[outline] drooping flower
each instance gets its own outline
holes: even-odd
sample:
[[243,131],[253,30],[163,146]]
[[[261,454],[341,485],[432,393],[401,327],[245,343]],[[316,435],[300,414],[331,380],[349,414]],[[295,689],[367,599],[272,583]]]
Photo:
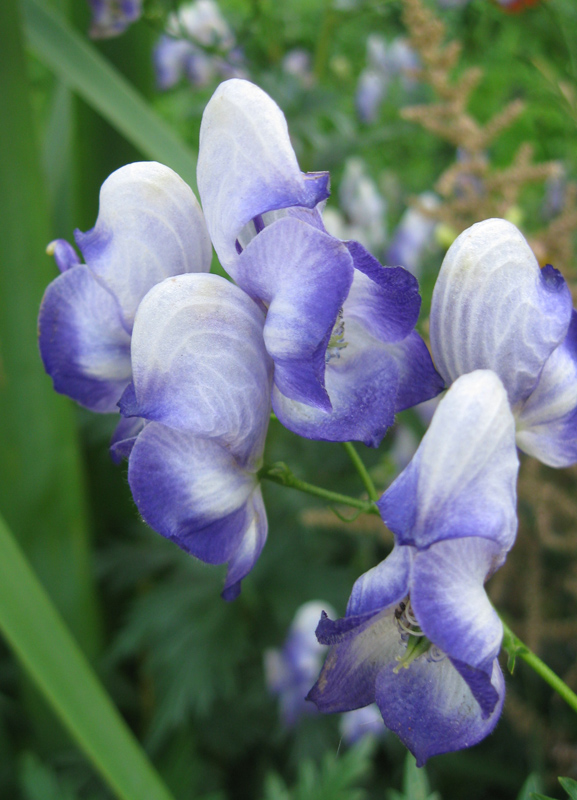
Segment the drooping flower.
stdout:
[[211,258],[211,247],[200,206],[187,184],[169,168],[152,161],[126,165],[109,176],[101,188],[99,214],[95,227],[86,233],[75,231],[75,238],[86,263],[81,264],[74,248],[64,240],[53,241],[48,247],[62,273],[47,288],[39,313],[39,347],[46,371],[52,377],[55,390],[70,397],[95,412],[118,412],[117,403],[131,379],[130,344],[135,314],[142,299],[155,284],[172,275],[188,272],[209,271]]
[[472,226],[457,238],[446,255],[434,290],[431,310],[430,339],[436,366],[448,384],[460,376],[476,369],[491,369],[497,373],[506,388],[517,424],[517,444],[523,451],[554,467],[567,466],[577,461],[577,314],[572,308],[571,294],[560,272],[549,265],[541,268],[523,236],[514,225],[504,220],[490,219]]
[[320,208],[328,195],[328,173],[301,174],[281,109],[262,90],[247,81],[231,80],[220,85],[205,110],[201,127],[198,169],[198,183],[207,225],[222,265],[240,286],[267,309],[264,336],[267,349],[275,364],[273,400],[274,411],[285,426],[306,437],[341,441],[355,438],[374,446],[379,443],[397,411],[438,394],[443,385],[432,366],[426,346],[414,331],[420,306],[417,281],[402,268],[384,268],[357,241],[342,242],[325,232]]
[[516,481],[518,469],[514,422],[504,387],[494,372],[481,370],[459,378],[444,396],[413,460],[377,503],[384,521],[395,535],[395,548],[386,560],[356,580],[344,619],[332,621],[324,615],[316,632],[320,642],[332,645],[319,679],[308,696],[321,711],[338,713],[377,702],[386,726],[397,733],[422,766],[430,756],[471,746],[489,734],[500,716],[504,695],[504,681],[497,659],[502,637],[502,625],[483,588],[484,582],[502,565],[516,535]]
[[204,86],[218,78],[244,77],[243,60],[242,54],[236,45],[234,34],[223,17],[215,0],[196,0],[180,7],[178,12],[170,15],[167,24],[167,33],[161,37],[154,51],[154,60],[158,85],[160,89],[166,90],[177,84],[185,76],[194,86]]
[[255,564],[267,537],[267,520],[258,477],[270,415],[270,397],[272,365],[264,347],[262,335],[264,316],[260,308],[238,287],[214,274],[189,274],[172,277],[155,286],[139,305],[132,337],[132,359],[133,379],[119,403],[123,416],[146,420],[143,430],[130,442],[128,480],[137,506],[145,521],[155,530],[196,557],[211,564],[229,563],[223,597],[229,601],[238,595],[241,581]]
[[88,0],[92,10],[92,18],[89,33],[90,37],[95,39],[115,37],[123,33],[129,25],[138,20],[142,13],[142,0]]

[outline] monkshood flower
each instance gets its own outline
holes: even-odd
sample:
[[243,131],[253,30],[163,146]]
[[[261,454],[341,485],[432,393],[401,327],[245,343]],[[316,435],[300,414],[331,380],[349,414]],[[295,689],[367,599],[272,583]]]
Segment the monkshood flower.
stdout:
[[[130,343],[135,314],[142,299],[153,286],[168,277],[179,273],[209,271],[211,258],[211,247],[200,206],[188,185],[169,168],[154,162],[129,164],[113,173],[102,185],[98,218],[94,228],[85,233],[75,231],[75,240],[86,262],[82,265],[74,248],[64,240],[53,241],[48,248],[62,273],[46,289],[39,315],[39,347],[46,371],[51,376],[56,391],[67,395],[89,409],[99,412],[118,412],[117,403],[132,378]],[[124,438],[125,423],[121,423],[120,438]]]
[[572,308],[571,294],[561,274],[549,264],[541,268],[523,236],[513,224],[501,219],[491,219],[471,226],[456,239],[444,259],[433,294],[430,323],[430,339],[436,365],[448,385],[461,375],[477,369],[491,369],[499,375],[507,391],[517,425],[517,444],[525,452],[554,467],[569,466],[577,461],[577,314]]
[[383,495],[378,504],[382,518],[395,535],[395,548],[386,560],[359,578],[353,588],[344,619],[332,621],[324,614],[316,632],[320,642],[332,646],[318,681],[308,696],[324,712],[346,711],[376,702],[386,726],[396,733],[422,765],[431,756],[472,746],[491,732],[500,716],[504,697],[504,682],[497,658],[502,638],[502,625],[484,590],[484,582],[502,565],[516,535],[516,481],[518,470],[514,421],[503,385],[495,373],[483,369],[457,379],[441,402],[412,462]]
[[[178,12],[169,16],[167,26],[167,33],[161,37],[154,51],[154,61],[159,89],[167,90],[185,77],[195,86],[205,86],[218,78],[244,77],[243,58],[237,47],[233,33],[223,17],[215,0],[196,0],[180,7]],[[214,49],[215,52],[207,52],[204,48]]]
[[92,10],[92,18],[89,32],[90,38],[109,38],[117,36],[123,33],[129,25],[138,20],[142,12],[142,0],[88,0]]
[[273,409],[284,425],[302,436],[339,441],[357,439],[376,446],[394,419],[395,412],[438,394],[443,384],[433,368],[427,349],[414,330],[420,306],[417,281],[402,268],[384,268],[357,242],[342,242],[326,232],[319,209],[328,195],[328,173],[301,174],[282,111],[264,91],[244,80],[231,80],[220,85],[205,109],[200,134],[198,184],[209,233],[222,265],[238,284],[267,310],[264,332],[265,345],[274,362]]
[[156,285],[141,302],[136,315],[132,338],[133,379],[120,400],[121,414],[147,421],[131,444],[127,477],[137,506],[145,521],[155,530],[201,560],[213,564],[229,563],[223,596],[228,601],[238,596],[241,581],[255,564],[267,537],[267,520],[258,477],[270,415],[270,397],[272,365],[263,345],[263,311],[238,287],[215,274],[181,274]]

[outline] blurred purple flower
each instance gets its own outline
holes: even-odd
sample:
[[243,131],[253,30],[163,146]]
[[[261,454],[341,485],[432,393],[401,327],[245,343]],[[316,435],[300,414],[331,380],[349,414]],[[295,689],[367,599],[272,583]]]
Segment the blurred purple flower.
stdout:
[[298,80],[304,88],[309,88],[315,83],[315,78],[312,69],[312,62],[310,53],[302,48],[294,48],[286,53],[282,61],[282,69],[284,73],[292,76]]
[[483,583],[502,565],[516,535],[516,481],[518,469],[514,424],[505,389],[494,373],[485,369],[459,378],[443,398],[412,462],[377,503],[384,521],[395,534],[395,546],[389,558],[356,580],[344,618],[333,622],[324,614],[317,629],[318,641],[332,646],[319,678],[308,696],[322,712],[343,712],[377,702],[386,726],[396,732],[422,766],[430,756],[474,745],[492,731],[500,715],[504,698],[504,682],[497,658],[502,638],[502,625],[484,590]]
[[198,167],[198,185],[211,237],[221,263],[235,281],[267,310],[264,333],[266,347],[275,364],[273,407],[282,424],[303,436],[338,441],[357,439],[376,446],[393,420],[395,412],[436,395],[443,388],[425,346],[414,330],[420,306],[417,281],[403,268],[383,268],[358,241],[342,242],[326,233],[320,211],[328,193],[328,173],[301,174],[289,137],[286,121],[280,109],[262,90],[247,81],[233,80],[221,84],[206,107],[202,122]]
[[[237,48],[233,33],[221,14],[219,7],[214,0],[196,0],[180,7],[177,13],[171,15],[168,20],[167,33],[161,37],[154,51],[154,60],[159,88],[165,90],[177,84],[184,76],[195,86],[205,86],[219,78],[245,77],[242,52]],[[207,52],[206,47],[216,52]]]
[[281,650],[270,649],[265,652],[264,661],[266,685],[270,692],[279,698],[281,718],[287,727],[293,727],[302,714],[316,713],[315,707],[304,700],[315,680],[321,667],[325,654],[325,648],[316,640],[315,631],[320,615],[324,611],[329,614],[334,614],[331,606],[321,601],[310,601],[298,609],[292,622],[286,639]]
[[[417,208],[408,208],[403,215],[395,231],[386,253],[385,260],[387,264],[401,264],[415,276],[420,277],[423,256],[433,240],[437,222]],[[425,206],[432,209],[438,204],[438,199],[431,193],[426,193],[421,195],[419,199]]]
[[573,310],[570,290],[560,273],[549,264],[541,269],[526,240],[514,225],[502,219],[491,219],[474,225],[459,236],[450,248],[443,262],[433,294],[430,322],[430,341],[436,365],[448,384],[464,374],[477,369],[490,369],[497,373],[506,388],[517,425],[517,445],[525,452],[554,467],[569,466],[577,461],[577,313]]
[[410,92],[414,87],[416,82],[413,73],[419,66],[419,58],[405,38],[398,37],[389,44],[380,34],[370,34],[367,40],[367,65],[359,77],[356,96],[356,106],[358,115],[361,121],[367,123],[375,121],[381,104],[387,95],[390,83],[393,79],[400,77],[405,92]]
[[348,745],[352,745],[368,736],[375,738],[381,738],[387,733],[387,729],[384,723],[378,707],[375,703],[342,714],[340,722],[340,729],[343,739]]
[[115,37],[123,33],[128,26],[140,18],[142,11],[142,0],[88,0],[92,10],[92,18],[89,36],[94,39]]

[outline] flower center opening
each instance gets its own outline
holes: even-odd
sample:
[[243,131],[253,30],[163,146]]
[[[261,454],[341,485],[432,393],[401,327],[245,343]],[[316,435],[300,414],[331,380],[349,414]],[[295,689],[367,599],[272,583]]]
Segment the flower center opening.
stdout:
[[394,615],[401,640],[407,644],[404,654],[396,657],[398,664],[393,670],[396,675],[401,668],[408,669],[411,663],[426,654],[427,661],[436,662],[442,661],[447,655],[442,651],[427,638],[421,628],[412,608],[409,595],[395,608]]
[[347,343],[344,339],[345,333],[345,324],[342,306],[338,312],[337,318],[327,347],[325,358],[325,363],[329,363],[331,360],[340,358],[340,351],[347,347]]

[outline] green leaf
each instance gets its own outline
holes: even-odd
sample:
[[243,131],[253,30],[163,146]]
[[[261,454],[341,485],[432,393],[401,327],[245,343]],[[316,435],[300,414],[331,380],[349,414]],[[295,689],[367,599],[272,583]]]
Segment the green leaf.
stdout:
[[123,800],[142,798],[149,800],[171,800],[171,796],[138,743],[106,693],[31,569],[11,533],[0,517],[0,629],[22,664],[68,730],[116,795]]
[[265,788],[265,800],[364,800],[367,796],[366,792],[358,787],[359,783],[367,778],[372,766],[372,756],[374,749],[374,742],[370,737],[366,737],[343,754],[327,754],[324,759],[320,768],[311,761],[306,761],[300,765],[297,785],[289,791],[285,786],[281,778],[275,775],[268,775]]
[[426,772],[423,767],[417,768],[414,756],[408,752],[405,761],[403,787],[402,794],[393,790],[389,791],[387,795],[388,800],[440,800],[440,795],[436,792],[430,795],[430,788]]
[[559,777],[558,780],[562,787],[567,793],[572,800],[577,800],[577,781],[569,778],[563,777]]
[[192,188],[196,190],[196,154],[185,145],[171,129],[151,108],[143,98],[134,88],[96,49],[93,45],[75,31],[62,16],[39,0],[23,0],[26,30],[30,44],[44,63],[58,75],[62,81],[80,96],[147,157],[162,162],[176,171]]
[[0,274],[0,474],[0,510],[15,533],[56,604],[87,653],[93,656],[100,648],[100,628],[95,599],[89,550],[83,474],[72,404],[55,393],[39,358],[36,332],[38,309],[45,288],[56,272],[52,261],[44,253],[50,234],[48,207],[29,98],[30,90],[22,41],[21,24],[16,0],[4,0],[0,4],[0,87],[4,124],[0,125],[0,240],[2,244]]
[[59,780],[52,770],[43,764],[37,756],[27,751],[20,760],[20,774],[22,789],[25,800],[79,800],[78,796],[73,790],[71,786]]
[[517,800],[529,800],[534,794],[542,789],[541,781],[537,773],[532,773],[527,778],[517,797]]

